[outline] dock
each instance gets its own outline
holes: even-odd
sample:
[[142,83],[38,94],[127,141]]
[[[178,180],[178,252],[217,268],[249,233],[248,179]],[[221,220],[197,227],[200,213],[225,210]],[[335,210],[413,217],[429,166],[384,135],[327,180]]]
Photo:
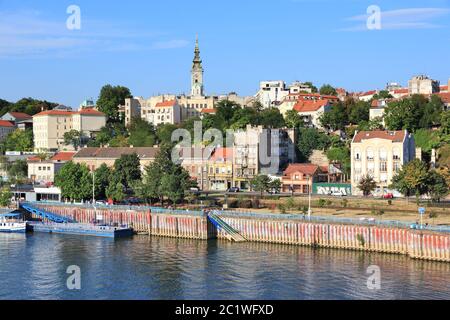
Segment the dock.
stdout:
[[29,222],[28,225],[30,231],[37,232],[52,233],[63,234],[80,235],[113,238],[129,237],[133,235],[133,229],[125,227],[119,227],[96,225],[83,224],[79,223],[53,223],[33,222]]

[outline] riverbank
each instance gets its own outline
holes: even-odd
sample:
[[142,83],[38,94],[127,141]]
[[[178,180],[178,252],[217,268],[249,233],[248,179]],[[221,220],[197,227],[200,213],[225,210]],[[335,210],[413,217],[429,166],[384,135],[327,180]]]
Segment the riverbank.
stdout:
[[[357,223],[350,223],[344,219],[331,221],[308,220],[306,216],[296,215],[281,215],[269,214],[265,215],[239,212],[224,212],[220,213],[221,218],[244,237],[247,241],[309,246],[400,254],[406,255],[412,258],[429,260],[450,262],[450,233],[443,233],[424,230],[410,230],[407,225],[394,225],[365,222]],[[83,223],[88,223],[100,217],[106,223],[128,224],[134,228],[137,232],[151,235],[160,236],[205,240],[217,238],[226,238],[226,234],[221,230],[217,230],[204,213],[196,211],[172,211],[163,209],[125,208],[110,207],[95,210],[89,207],[72,205],[68,206],[57,204],[35,204],[49,211],[62,215]]]

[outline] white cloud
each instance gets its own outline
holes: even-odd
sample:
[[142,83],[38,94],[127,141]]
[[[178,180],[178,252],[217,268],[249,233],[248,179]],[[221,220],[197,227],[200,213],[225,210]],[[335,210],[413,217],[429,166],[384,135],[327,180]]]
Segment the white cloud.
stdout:
[[[432,20],[449,14],[450,12],[450,8],[406,8],[404,9],[386,11],[381,11],[381,29],[389,30],[412,29],[422,29],[439,28],[441,25],[431,22]],[[340,31],[367,31],[366,22],[370,14],[365,14],[347,18],[346,21],[364,22],[364,23],[340,29]]]
[[183,40],[156,41],[159,36],[166,36],[165,32],[144,31],[140,29],[117,25],[112,25],[102,21],[82,20],[81,30],[67,30],[65,19],[57,20],[45,19],[39,12],[31,11],[24,12],[0,12],[0,57],[27,58],[31,57],[50,56],[62,57],[83,52],[137,51],[142,50],[174,49],[185,46],[190,42]]

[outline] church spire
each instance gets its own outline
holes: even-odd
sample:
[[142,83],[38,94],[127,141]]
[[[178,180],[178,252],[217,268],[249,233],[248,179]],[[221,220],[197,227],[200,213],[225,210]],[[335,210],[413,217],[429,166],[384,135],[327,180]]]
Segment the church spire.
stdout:
[[194,96],[203,96],[203,72],[202,61],[200,57],[200,51],[198,41],[198,35],[196,35],[196,42],[195,46],[193,64],[191,72],[191,95]]
[[196,66],[201,68],[202,67],[201,65],[202,61],[200,57],[200,53],[198,39],[198,33],[196,36],[196,41],[194,53],[194,58],[193,63],[195,68]]

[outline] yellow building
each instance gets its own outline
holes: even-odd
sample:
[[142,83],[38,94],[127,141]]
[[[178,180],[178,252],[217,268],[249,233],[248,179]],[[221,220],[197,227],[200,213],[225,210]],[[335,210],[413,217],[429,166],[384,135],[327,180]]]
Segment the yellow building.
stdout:
[[378,192],[383,194],[391,183],[394,176],[403,166],[414,159],[416,155],[414,137],[406,131],[385,131],[378,130],[374,131],[365,131],[357,132],[354,137],[351,144],[351,174],[352,192],[355,196],[363,194],[358,188],[361,178],[367,175],[371,176],[377,184]]
[[103,113],[92,108],[89,109],[83,109],[79,111],[73,111],[66,109],[54,109],[41,112],[33,116],[33,131],[35,147],[34,147],[36,152],[45,151],[74,150],[72,146],[68,146],[64,144],[64,134],[72,130],[81,131],[84,137],[90,138],[93,132],[96,132],[106,125],[106,115]]
[[208,162],[208,187],[210,191],[225,191],[232,187],[233,179],[233,148],[218,148],[212,155]]

